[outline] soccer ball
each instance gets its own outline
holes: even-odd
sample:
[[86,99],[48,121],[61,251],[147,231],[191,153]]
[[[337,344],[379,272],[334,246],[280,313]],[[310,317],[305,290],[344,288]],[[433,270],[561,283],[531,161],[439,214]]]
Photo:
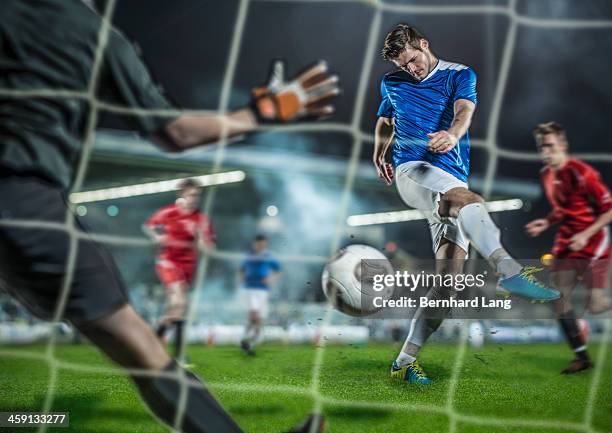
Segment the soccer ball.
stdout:
[[366,245],[354,244],[343,248],[330,259],[325,266],[322,275],[322,288],[327,298],[334,307],[345,314],[358,317],[372,314],[382,308],[375,306],[373,301],[376,296],[385,299],[390,299],[393,293],[394,286],[386,286],[381,290],[374,290],[374,275],[393,274],[393,266],[381,252],[374,248]]

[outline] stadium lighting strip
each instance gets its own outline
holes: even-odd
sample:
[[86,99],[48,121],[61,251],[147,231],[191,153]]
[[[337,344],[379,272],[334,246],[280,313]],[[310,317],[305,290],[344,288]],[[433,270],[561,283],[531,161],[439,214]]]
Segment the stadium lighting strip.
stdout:
[[[409,210],[366,214],[354,215],[348,217],[346,221],[348,225],[353,227],[360,226],[384,224],[428,219],[421,210],[411,209]],[[496,201],[486,202],[485,206],[489,212],[498,212],[522,209],[524,202],[520,199],[509,199]]]
[[[382,12],[422,14],[455,14],[464,13],[503,14],[509,18],[510,26],[507,32],[500,69],[485,139],[474,144],[486,148],[490,160],[485,181],[486,187],[483,194],[486,198],[496,171],[498,157],[517,160],[537,159],[533,152],[506,151],[495,144],[506,83],[512,60],[518,26],[583,29],[594,28],[612,28],[612,20],[566,20],[533,18],[519,15],[516,10],[516,0],[510,0],[508,6],[465,5],[453,6],[423,6],[398,4],[375,0],[368,0],[368,4],[375,10],[370,26],[370,41],[378,34]],[[449,421],[449,433],[457,432],[459,422],[478,425],[535,427],[540,428],[568,429],[590,433],[598,433],[592,425],[593,411],[606,357],[607,345],[602,345],[598,352],[598,358],[585,407],[584,420],[580,423],[572,423],[561,420],[535,420],[464,415],[454,408],[455,392],[464,358],[467,335],[465,331],[459,340],[448,391],[446,405],[381,404],[369,401],[363,402],[330,399],[320,394],[319,373],[322,366],[325,341],[321,341],[317,349],[311,388],[300,388],[315,399],[315,409],[327,405],[372,408],[381,407],[400,410],[414,410],[448,415]],[[104,19],[98,35],[98,42],[89,85],[86,92],[78,92],[62,89],[38,89],[23,91],[0,89],[0,95],[12,98],[26,98],[49,97],[86,99],[92,106],[88,119],[83,152],[80,159],[74,189],[78,190],[86,174],[87,163],[93,146],[94,129],[97,123],[98,111],[119,111],[123,113],[155,114],[156,110],[145,110],[132,107],[111,106],[97,100],[95,92],[102,57],[106,44],[116,0],[108,0],[104,14]],[[354,139],[341,208],[345,211],[346,194],[352,187],[356,161],[363,141],[372,141],[359,129],[359,121],[362,114],[364,94],[364,81],[369,75],[365,69],[371,68],[372,48],[368,43],[351,124],[346,126]],[[258,0],[241,0],[234,31],[218,112],[226,112],[241,39],[244,31],[249,2]],[[70,233],[70,246],[65,279],[52,323],[57,324],[62,319],[78,246],[78,239],[84,235],[74,223],[71,213],[67,212],[65,223],[52,227]],[[77,370],[87,368],[82,365],[64,363],[55,357],[56,333],[52,333],[45,353],[36,355],[47,362],[50,368],[48,387],[42,411],[49,411],[54,401],[58,370],[63,369]],[[179,423],[184,412],[186,386],[199,386],[180,374],[179,379],[183,393],[180,399],[175,425]],[[249,391],[286,393],[291,387],[252,386]],[[222,137],[214,165],[221,167],[227,137]],[[333,125],[324,124],[316,127],[291,127],[286,129],[328,131]],[[587,154],[583,158],[609,162],[610,155]],[[0,349],[0,353],[21,358],[31,356],[26,353]],[[606,320],[603,341],[609,341],[612,328],[610,320]],[[0,225],[31,225],[37,221],[27,221],[17,224],[13,221],[3,220]],[[205,263],[202,269],[198,269],[198,282],[202,279],[206,271]],[[37,433],[45,433],[49,425],[42,423]],[[280,2],[306,2],[314,0],[276,0]],[[129,369],[132,374],[143,374],[141,370]],[[245,385],[237,383],[236,390],[242,390]],[[329,323],[330,314],[326,313],[325,323]],[[358,0],[344,0],[348,2],[362,3]],[[158,115],[176,115],[173,113],[158,113]],[[46,226],[47,222],[41,221],[41,226]],[[108,368],[110,374],[117,370]],[[225,383],[212,386],[224,387]],[[208,204],[213,205],[210,198]],[[281,130],[286,127],[275,128]]]
[[[169,180],[152,182],[132,185],[80,192],[70,194],[69,199],[74,204],[86,203],[145,195],[178,190],[181,182],[188,178],[179,178]],[[200,182],[203,187],[239,182],[244,180],[246,176],[242,170],[233,171],[190,177],[188,179],[194,179]]]

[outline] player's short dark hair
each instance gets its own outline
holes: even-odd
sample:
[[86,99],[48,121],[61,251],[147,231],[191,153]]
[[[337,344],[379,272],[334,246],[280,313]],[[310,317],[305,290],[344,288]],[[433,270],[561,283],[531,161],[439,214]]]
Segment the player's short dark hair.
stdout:
[[178,184],[179,190],[179,192],[184,192],[186,189],[191,188],[201,188],[202,184],[197,180],[193,178],[188,178],[183,180]]
[[401,53],[405,50],[407,45],[417,50],[421,51],[420,40],[423,39],[428,40],[419,30],[406,24],[400,23],[386,36],[383,48],[381,54],[384,60],[393,60],[398,58]]
[[265,235],[261,234],[257,234],[254,239],[257,242],[262,241],[266,241],[267,239],[267,237]]
[[559,123],[554,121],[549,122],[541,123],[536,126],[533,131],[534,138],[536,139],[536,142],[539,142],[544,135],[550,134],[554,134],[558,136],[567,141],[566,132],[563,126]]

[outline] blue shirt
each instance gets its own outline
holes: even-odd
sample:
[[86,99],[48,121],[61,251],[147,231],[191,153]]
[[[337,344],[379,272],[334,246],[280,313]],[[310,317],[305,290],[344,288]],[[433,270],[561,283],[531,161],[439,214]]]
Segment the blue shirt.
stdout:
[[280,264],[272,255],[269,251],[263,251],[259,253],[252,252],[248,254],[242,262],[240,268],[244,275],[244,287],[248,289],[254,289],[269,290],[269,285],[263,281],[274,272],[280,272],[281,268]]
[[409,161],[426,161],[465,182],[469,173],[469,154],[470,146],[469,133],[465,134],[454,148],[446,154],[436,154],[427,150],[429,138],[426,134],[449,129],[454,116],[454,102],[459,99],[465,99],[476,103],[476,73],[470,68],[464,65],[439,60],[435,68],[420,82],[411,77],[408,73],[402,70],[386,74],[381,83],[381,95],[382,99],[378,112],[378,117],[394,118],[395,141],[392,150],[394,167]]

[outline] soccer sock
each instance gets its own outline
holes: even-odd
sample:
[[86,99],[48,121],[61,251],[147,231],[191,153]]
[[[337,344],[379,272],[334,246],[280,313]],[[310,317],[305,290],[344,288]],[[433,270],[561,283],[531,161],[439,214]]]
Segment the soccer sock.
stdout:
[[590,358],[588,354],[586,342],[583,341],[578,324],[578,322],[572,309],[569,311],[559,315],[559,323],[568,343],[578,358],[585,360],[589,360]]
[[511,257],[503,248],[500,241],[500,233],[499,229],[492,220],[483,203],[471,203],[462,207],[459,211],[457,221],[466,234],[470,241],[482,256],[486,258],[496,270],[500,274],[505,278],[518,274],[523,267]]
[[250,342],[251,344],[251,348],[255,347],[260,341],[261,333],[261,325],[254,325],[253,329],[254,327],[253,335]]
[[411,363],[415,361],[416,357],[412,355],[410,355],[404,352],[404,348],[402,350],[397,357],[395,361],[398,367],[402,367],[403,366]]
[[184,337],[184,326],[185,322],[184,320],[180,320],[174,322],[176,328],[175,343],[175,357],[179,358],[179,357],[184,354],[181,354]]
[[[439,327],[446,316],[447,316],[451,308],[427,308],[419,307],[416,311],[414,317],[411,321],[410,329],[401,351],[396,360],[399,366],[405,365],[415,360],[421,348],[428,339]],[[428,300],[445,299],[449,299],[452,295],[451,291],[443,288],[433,287],[427,294]]]
[[[172,360],[170,364],[164,369],[163,373],[173,373],[177,375],[182,371],[186,378],[190,383],[188,387],[182,422],[179,428],[179,432],[190,433],[242,433],[241,429],[204,386],[198,377],[181,367],[176,361]],[[158,376],[146,377],[142,376],[138,377],[132,376],[133,380],[137,386],[141,396],[152,412],[164,422],[170,426],[174,425],[175,417],[181,397],[181,386],[177,377],[168,377]]]
[[253,329],[254,325],[250,322],[246,325],[242,340],[245,341],[250,342],[252,338]]

